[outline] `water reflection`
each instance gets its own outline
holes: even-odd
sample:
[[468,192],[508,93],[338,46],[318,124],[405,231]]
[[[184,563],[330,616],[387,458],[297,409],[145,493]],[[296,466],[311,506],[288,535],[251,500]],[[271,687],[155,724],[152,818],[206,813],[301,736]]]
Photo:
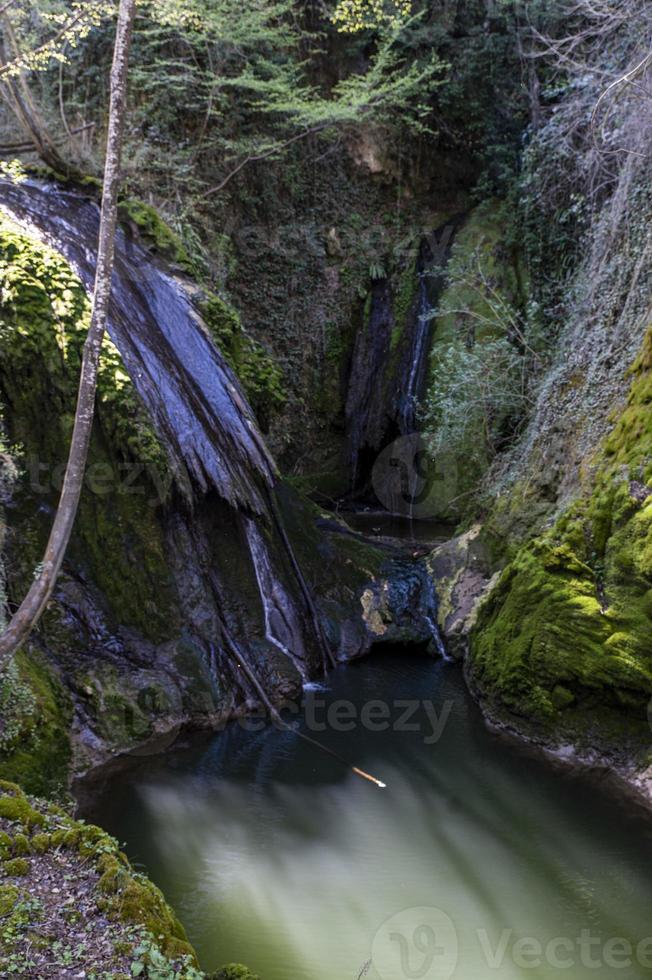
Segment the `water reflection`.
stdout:
[[[597,787],[561,774],[499,742],[485,731],[454,667],[397,654],[334,673],[328,697],[354,700],[411,698],[455,701],[442,737],[436,745],[424,745],[423,732],[327,732],[317,736],[340,754],[382,777],[389,786],[383,792],[347,773],[341,765],[286,731],[247,733],[234,726],[213,739],[172,754],[114,782],[93,815],[128,844],[130,855],[143,861],[177,909],[208,969],[229,961],[244,961],[268,980],[356,980],[374,951],[377,956],[366,975],[377,980],[405,980],[410,976],[472,980],[558,977],[561,970],[576,980],[591,976],[649,977],[652,960],[618,968],[619,937],[635,945],[652,933],[649,915],[652,897],[650,833]],[[459,949],[456,958],[437,912],[431,926],[423,909],[436,909],[451,920]]]

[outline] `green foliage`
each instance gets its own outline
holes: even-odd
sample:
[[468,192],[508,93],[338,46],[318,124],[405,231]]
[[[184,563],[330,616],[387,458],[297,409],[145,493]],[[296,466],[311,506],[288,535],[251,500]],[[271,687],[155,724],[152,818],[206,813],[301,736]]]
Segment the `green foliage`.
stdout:
[[190,957],[185,956],[178,960],[172,961],[167,958],[151,938],[146,937],[138,944],[133,953],[134,958],[131,964],[130,973],[133,978],[142,977],[148,980],[203,980],[205,975],[195,968]]
[[14,183],[20,183],[27,177],[20,161],[16,159],[13,160],[4,160],[0,161],[0,175],[7,178]]
[[469,349],[460,343],[438,348],[432,360],[438,383],[431,386],[423,408],[423,420],[426,427],[428,447],[433,458],[451,454],[472,464],[480,476],[497,452],[510,422],[522,415],[529,402],[522,354],[505,337],[477,344]]
[[0,756],[6,753],[20,736],[24,734],[25,728],[32,728],[37,709],[37,700],[30,686],[26,684],[20,674],[19,667],[16,660],[11,660],[0,672],[0,716],[2,727],[0,731]]
[[[316,132],[327,138],[338,136],[345,127],[367,124],[389,125],[402,132],[407,125],[420,132],[425,128],[429,93],[441,84],[446,66],[430,45],[415,49],[402,43],[403,22],[381,32],[371,48],[332,85],[320,82],[333,28],[329,17],[316,21],[297,0],[257,0],[244,6],[236,0],[195,1],[180,3],[176,0],[149,0],[142,7],[139,29],[134,38],[132,77],[133,124],[128,132],[126,157],[131,181],[138,186],[144,172],[155,185],[158,198],[178,199],[180,191],[196,196],[201,209],[201,195],[217,193],[250,160],[281,158],[287,146]],[[67,69],[68,114],[89,113],[87,89],[89,80],[96,80],[98,58],[107,61],[109,48],[106,30],[90,37],[85,50],[76,53]],[[104,103],[98,100],[96,112],[104,112]],[[98,99],[95,83],[90,98]]]
[[338,30],[349,33],[353,33],[367,29],[373,29],[385,25],[396,28],[409,16],[412,4],[410,0],[339,0],[333,15],[333,21],[338,26]]
[[519,252],[509,244],[510,218],[504,205],[494,200],[476,208],[458,234],[446,272],[447,283],[435,314],[428,389],[420,410],[427,447],[434,460],[445,460],[457,470],[458,489],[461,496],[477,490],[492,460],[513,438],[527,415],[541,358],[531,344],[537,343],[527,315],[523,313],[523,289]]
[[65,63],[68,50],[77,48],[101,22],[115,12],[114,5],[106,0],[73,0],[72,4],[58,0],[26,0],[20,3],[9,3],[3,6],[3,14],[5,21],[3,32],[5,46],[10,57],[2,67],[2,74],[8,77],[15,76],[25,71],[34,72],[43,71],[54,61]]

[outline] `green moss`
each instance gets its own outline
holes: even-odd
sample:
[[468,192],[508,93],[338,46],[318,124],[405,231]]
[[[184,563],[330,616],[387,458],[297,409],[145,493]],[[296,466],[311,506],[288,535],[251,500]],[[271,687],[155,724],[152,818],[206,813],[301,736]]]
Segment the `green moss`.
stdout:
[[436,321],[436,342],[470,334],[477,341],[494,338],[502,332],[500,319],[496,314],[496,303],[519,304],[523,298],[523,284],[519,256],[507,246],[511,218],[508,205],[498,200],[490,200],[477,207],[471,214],[456,236],[447,270],[448,285],[441,298],[439,314]]
[[12,885],[0,885],[0,917],[3,917],[9,914],[15,906],[19,897],[19,893],[16,887]]
[[11,877],[21,877],[29,873],[30,866],[28,861],[23,858],[16,858],[3,863],[2,868],[5,874]]
[[180,239],[163,220],[155,208],[138,199],[132,198],[125,198],[120,201],[119,210],[120,221],[127,223],[131,222],[137,226],[140,237],[156,251],[191,275],[197,274],[197,267],[188,254]]
[[0,770],[4,776],[18,783],[30,792],[46,795],[58,794],[67,783],[68,766],[71,752],[68,731],[71,712],[69,696],[50,665],[45,662],[37,652],[33,651],[28,655],[20,650],[15,659],[21,682],[29,689],[35,705],[35,710],[24,716],[13,740],[4,746],[0,754]]
[[[173,958],[188,957],[189,961],[196,964],[196,957],[183,928],[158,889],[147,878],[135,872],[113,838],[99,827],[74,820],[61,810],[54,811],[46,804],[25,795],[17,785],[4,781],[0,787],[0,817],[17,822],[29,829],[39,829],[29,840],[24,834],[5,834],[0,841],[0,849],[4,841],[2,871],[9,876],[22,876],[29,872],[31,863],[19,854],[31,853],[33,863],[51,849],[63,846],[76,853],[85,866],[90,862],[97,872],[98,878],[96,887],[98,907],[108,916],[145,930],[150,934],[151,940],[164,954]],[[0,913],[14,893],[0,888]]]
[[207,296],[202,306],[202,313],[206,324],[221,352],[241,382],[254,411],[265,429],[272,415],[283,407],[286,397],[280,368],[264,347],[244,331],[238,313],[213,292]]
[[175,635],[178,622],[178,606],[173,587],[161,527],[154,507],[150,506],[145,494],[124,494],[96,495],[89,493],[82,498],[77,520],[77,534],[71,550],[72,555],[91,571],[93,580],[102,592],[112,611],[115,621],[138,630],[142,635],[155,642],[160,642]]
[[395,325],[392,330],[390,342],[390,357],[398,348],[406,327],[409,317],[413,310],[418,290],[418,279],[415,269],[413,258],[404,269],[399,285],[394,297],[393,305],[394,321]]
[[28,829],[45,826],[45,818],[31,806],[26,797],[22,795],[2,795],[0,798],[0,816],[10,821],[19,823]]
[[513,427],[516,416],[526,408],[515,396],[522,373],[521,354],[512,337],[514,324],[519,323],[525,302],[519,255],[508,243],[511,216],[505,202],[491,200],[476,208],[456,234],[446,272],[446,281],[433,322],[427,392],[423,401],[423,426],[429,448],[454,481],[453,507],[446,501],[447,509],[440,516],[450,519],[461,519],[470,500],[475,500],[484,475],[507,432]]
[[603,706],[625,711],[633,723],[645,724],[647,707],[652,691],[652,500],[646,483],[652,458],[652,426],[642,420],[650,397],[652,370],[652,335],[647,333],[641,354],[631,372],[633,380],[627,404],[593,462],[582,497],[569,507],[553,528],[519,550],[504,572],[498,586],[481,611],[472,641],[470,668],[473,685],[498,706],[528,717],[550,718],[576,704],[588,711]]
[[[83,345],[90,317],[90,303],[83,286],[66,261],[54,251],[31,238],[3,217],[0,221],[0,275],[3,283],[0,298],[0,346],[3,352],[0,383],[6,402],[12,406],[13,439],[43,453],[44,462],[61,459],[68,442],[74,409]],[[98,375],[98,413],[102,424],[118,450],[125,456],[161,468],[165,468],[165,457],[116,348],[106,335],[103,344]]]
[[260,980],[259,976],[254,974],[247,968],[239,964],[228,964],[215,973],[209,980]]
[[105,896],[103,907],[127,922],[142,925],[156,939],[159,946],[166,955],[173,957],[190,955],[195,960],[194,952],[189,944],[183,927],[169,907],[159,889],[143,876],[135,874],[121,859],[117,854],[105,854],[101,857],[99,866],[102,872],[98,885],[98,891]]
[[[81,283],[61,257],[3,220],[0,224],[0,272],[3,284],[0,296],[0,396],[7,406],[12,441],[24,447],[28,459],[38,459],[42,472],[27,472],[16,498],[13,519],[18,522],[21,547],[12,564],[12,586],[22,595],[31,581],[34,566],[41,558],[49,521],[44,517],[43,498],[54,507],[58,489],[48,478],[67,451],[75,403],[82,348],[88,325],[89,303]],[[175,627],[175,601],[154,502],[160,502],[160,488],[170,487],[165,456],[115,347],[105,338],[98,377],[97,416],[90,448],[86,480],[69,555],[78,561],[104,595],[117,622],[132,627],[156,642],[169,638]],[[71,647],[71,640],[50,615],[43,620],[63,649]],[[125,466],[141,474],[134,483],[124,486]],[[34,791],[46,792],[33,784]],[[35,483],[44,485],[36,492]]]
[[31,840],[31,848],[33,853],[39,854],[43,854],[51,848],[52,843],[51,836],[46,833],[40,833],[33,836]]
[[23,856],[31,852],[30,839],[24,834],[18,833],[13,836],[13,845],[12,849],[15,856]]

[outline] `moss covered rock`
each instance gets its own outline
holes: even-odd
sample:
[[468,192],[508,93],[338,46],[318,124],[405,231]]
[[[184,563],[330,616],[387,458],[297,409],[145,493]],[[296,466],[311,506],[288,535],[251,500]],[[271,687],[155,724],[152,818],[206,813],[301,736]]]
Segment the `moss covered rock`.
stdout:
[[[511,239],[511,215],[507,203],[491,199],[474,208],[456,235],[446,273],[447,285],[442,292],[433,322],[428,383],[422,406],[423,427],[431,455],[438,461],[437,481],[441,505],[433,514],[447,519],[463,517],[493,459],[526,406],[518,385],[522,384],[524,338],[519,336],[526,293],[522,257]],[[451,487],[443,492],[442,473]]]
[[[68,889],[74,889],[77,880],[88,906],[84,911],[98,929],[106,928],[106,919],[117,925],[110,933],[120,940],[116,956],[127,963],[137,961],[139,949],[145,948],[175,976],[199,978],[196,957],[183,928],[158,889],[145,876],[135,872],[113,838],[100,828],[76,820],[64,811],[26,794],[16,785],[5,781],[0,784],[0,825],[2,836],[0,874],[10,878],[28,878],[40,881],[39,894],[41,898],[52,888],[51,900],[59,906]],[[26,906],[30,896],[20,891],[21,885],[2,885],[0,889],[0,918],[13,915],[15,909],[30,912],[29,921],[13,922],[12,952],[34,943],[39,937],[34,910]],[[76,935],[76,916],[66,914],[73,901],[62,905],[61,941],[77,948],[76,956],[83,956],[85,934]],[[44,968],[48,963],[48,942],[40,944]],[[44,880],[39,877],[43,861],[47,861]],[[52,852],[60,848],[58,860],[52,862]],[[173,963],[177,965],[179,973],[172,972]],[[50,965],[56,967],[55,953]]]
[[215,293],[209,293],[202,304],[201,312],[212,336],[227,361],[241,382],[257,418],[264,430],[268,428],[271,416],[282,408],[286,400],[281,371],[277,363],[264,347],[244,330],[239,316],[233,308]]
[[549,530],[521,548],[503,572],[498,585],[482,609],[473,636],[469,666],[472,682],[484,699],[513,713],[545,720],[584,708],[589,714],[607,706],[645,729],[647,706],[652,695],[652,439],[649,404],[652,397],[652,333],[647,332],[641,354],[631,369],[632,383],[625,408],[616,414],[615,425],[586,471],[583,492]]
[[29,861],[24,858],[15,858],[4,862],[3,861],[2,869],[3,873],[10,877],[22,877],[29,873],[30,866]]
[[239,964],[228,964],[211,976],[208,980],[260,980],[259,976],[254,974],[247,968]]

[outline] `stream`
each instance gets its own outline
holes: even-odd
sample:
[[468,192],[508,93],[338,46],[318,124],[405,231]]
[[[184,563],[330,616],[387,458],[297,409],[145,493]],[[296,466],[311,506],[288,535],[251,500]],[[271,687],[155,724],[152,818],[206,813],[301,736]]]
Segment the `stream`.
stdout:
[[265,980],[334,980],[432,978],[485,979],[619,977],[635,980],[652,974],[652,923],[652,837],[649,825],[594,778],[558,769],[488,732],[456,666],[395,648],[332,672],[326,689],[304,691],[308,706],[302,730],[388,784],[384,791],[352,774],[345,765],[291,733],[251,720],[252,732],[235,723],[213,736],[192,736],[185,745],[143,760],[113,778],[83,816],[100,823],[126,844],[127,853],[160,885],[186,927],[206,970],[231,961],[244,962]]

